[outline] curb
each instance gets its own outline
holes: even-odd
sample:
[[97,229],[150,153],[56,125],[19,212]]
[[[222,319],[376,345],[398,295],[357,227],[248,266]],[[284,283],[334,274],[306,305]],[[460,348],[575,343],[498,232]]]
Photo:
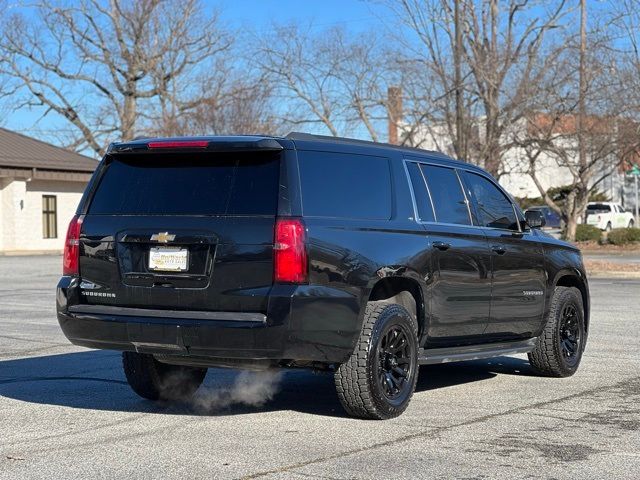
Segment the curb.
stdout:
[[0,257],[30,256],[44,256],[51,255],[62,256],[62,250],[13,250],[11,251],[0,251]]
[[588,278],[605,278],[628,279],[640,279],[640,271],[635,272],[621,271],[605,271],[589,272],[588,270],[587,275]]

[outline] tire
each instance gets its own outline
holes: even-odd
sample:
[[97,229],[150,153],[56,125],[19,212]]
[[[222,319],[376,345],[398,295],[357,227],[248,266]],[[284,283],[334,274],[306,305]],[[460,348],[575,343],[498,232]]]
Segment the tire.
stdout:
[[611,222],[608,222],[606,225],[605,230],[606,232],[610,232],[612,230],[612,226]]
[[129,384],[135,393],[144,398],[155,401],[160,400],[164,401],[187,400],[192,397],[204,380],[207,369],[184,366],[171,365],[158,362],[152,355],[132,352],[123,352],[122,358],[125,375]]
[[628,224],[628,227],[626,228],[634,228],[634,220],[630,220]]
[[369,302],[366,307],[362,331],[353,353],[347,361],[339,366],[334,375],[336,388],[341,404],[350,416],[368,419],[389,419],[400,415],[407,407],[415,390],[418,374],[418,356],[417,323],[411,314],[401,305],[381,302]]
[[558,377],[567,377],[573,375],[578,369],[586,343],[587,337],[585,326],[582,298],[578,289],[567,287],[556,287],[551,302],[551,306],[546,326],[542,333],[538,338],[534,350],[528,354],[530,363],[535,372],[543,376]]

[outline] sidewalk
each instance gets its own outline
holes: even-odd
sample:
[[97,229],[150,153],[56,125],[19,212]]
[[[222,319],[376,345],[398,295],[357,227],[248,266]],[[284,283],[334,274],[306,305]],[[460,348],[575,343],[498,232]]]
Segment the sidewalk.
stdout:
[[604,277],[627,278],[640,278],[640,251],[599,252],[587,251],[582,253],[587,274],[591,277]]

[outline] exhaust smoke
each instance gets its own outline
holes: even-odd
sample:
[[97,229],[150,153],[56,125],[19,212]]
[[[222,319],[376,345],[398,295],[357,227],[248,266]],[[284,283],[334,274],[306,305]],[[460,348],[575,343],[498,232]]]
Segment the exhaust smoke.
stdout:
[[283,373],[278,370],[267,370],[263,371],[241,371],[237,376],[230,387],[201,387],[192,400],[193,407],[199,411],[210,412],[224,409],[234,405],[241,405],[255,407],[260,407],[272,399],[278,393]]

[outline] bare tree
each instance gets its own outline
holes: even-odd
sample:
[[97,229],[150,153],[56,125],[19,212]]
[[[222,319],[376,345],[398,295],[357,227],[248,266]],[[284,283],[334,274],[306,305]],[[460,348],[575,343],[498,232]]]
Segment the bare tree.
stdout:
[[217,83],[215,88],[204,92],[197,105],[177,117],[165,117],[163,121],[153,133],[163,135],[200,135],[213,134],[217,135],[240,134],[256,134],[277,135],[282,134],[285,128],[281,119],[277,118],[274,113],[272,85],[260,78],[242,78],[234,77],[224,82]]
[[[613,51],[615,58],[615,76],[619,82],[619,91],[624,101],[620,106],[620,114],[633,119],[638,123],[639,128],[635,134],[637,150],[640,150],[640,0],[622,0],[610,3],[612,7],[612,18],[608,20],[608,25],[612,31],[616,47]],[[640,165],[640,156],[636,156],[629,159],[627,169],[634,164]]]
[[387,68],[379,49],[378,40],[374,35],[361,36],[355,39],[349,38],[342,29],[331,29],[314,34],[310,28],[304,32],[298,28],[290,26],[276,29],[275,34],[258,39],[259,45],[255,58],[265,74],[276,86],[275,94],[286,107],[281,116],[292,126],[321,124],[333,137],[358,130],[375,141],[380,140],[381,122],[387,118],[386,106]]
[[[556,110],[554,114],[543,113],[533,114],[526,119],[526,137],[520,141],[527,171],[547,205],[561,216],[566,226],[565,237],[569,240],[575,240],[577,224],[583,218],[589,198],[600,190],[604,181],[616,171],[633,149],[630,133],[638,127],[624,118],[593,116],[585,117],[580,126],[579,114],[567,113],[560,113]],[[561,171],[568,172],[571,178],[566,196],[560,199],[551,197],[548,188],[541,179],[539,174],[548,168],[553,169],[557,174]],[[585,153],[581,162],[580,149]]]
[[150,112],[174,107],[183,112],[196,105],[193,96],[201,92],[197,86],[209,82],[214,64],[211,60],[230,47],[230,40],[219,26],[217,17],[208,15],[197,0],[138,0],[131,2],[111,0],[106,4],[99,0],[83,0],[72,4],[41,1],[24,14],[11,15],[4,24],[5,33],[0,41],[0,74],[11,78],[22,93],[16,107],[44,107],[45,115],[54,112],[65,119],[76,132],[73,148],[89,149],[101,156],[110,140],[131,140],[156,119],[141,116],[141,111]]
[[620,79],[626,87],[625,94],[626,100],[625,107],[625,113],[638,117],[640,113],[640,0],[621,0],[611,3],[613,10],[613,17],[610,24],[620,40],[615,51],[619,60],[618,67]]
[[[605,33],[597,30],[588,35],[586,2],[581,0],[580,29],[577,38],[567,38],[561,57],[544,81],[536,98],[531,100],[529,113],[523,127],[512,129],[512,140],[519,148],[525,162],[525,168],[548,206],[561,215],[566,224],[566,238],[574,241],[578,223],[583,217],[590,197],[602,187],[603,181],[615,173],[630,155],[636,155],[638,122],[623,113],[625,100],[621,90],[622,85],[616,74],[616,55],[612,54],[611,39]],[[561,200],[552,198],[540,176],[545,168],[551,168],[557,174],[568,173],[570,180],[566,197]]]
[[463,60],[462,9],[459,0],[453,4],[453,10],[443,1],[404,0],[400,2],[388,2],[389,6],[400,18],[404,27],[395,35],[402,48],[397,60],[397,70],[401,73],[403,90],[405,94],[405,122],[403,130],[404,143],[418,147],[434,148],[470,161],[474,161],[468,148],[473,128],[469,119],[476,114],[475,101],[469,94],[469,68]]
[[[514,0],[503,2],[496,0],[457,0],[453,3],[447,0],[401,0],[388,3],[401,17],[408,28],[418,38],[418,43],[411,39],[405,41],[406,50],[430,71],[424,75],[437,83],[435,99],[441,107],[439,123],[444,126],[437,130],[449,137],[455,155],[480,164],[497,177],[501,174],[503,154],[511,147],[505,140],[507,129],[527,112],[527,102],[553,59],[548,56],[545,40],[548,31],[556,26],[565,10],[565,0],[548,3]],[[534,7],[538,11],[532,15]]]

